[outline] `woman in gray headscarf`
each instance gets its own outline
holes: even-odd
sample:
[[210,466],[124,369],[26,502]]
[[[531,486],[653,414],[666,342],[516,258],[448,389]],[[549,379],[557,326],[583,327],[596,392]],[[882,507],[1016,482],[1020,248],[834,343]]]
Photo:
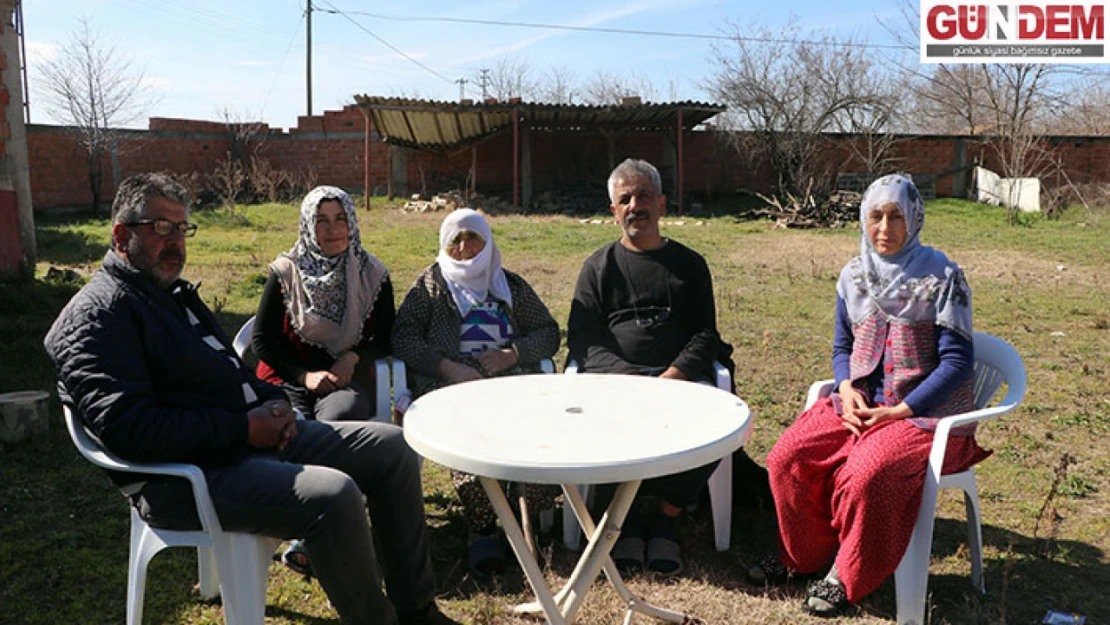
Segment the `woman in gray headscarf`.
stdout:
[[[805,411],[780,437],[766,459],[779,523],[779,550],[748,571],[753,582],[784,581],[789,573],[814,574],[834,562],[826,576],[811,583],[802,609],[821,616],[838,616],[877,588],[897,567],[912,536],[937,419],[974,409],[972,390],[974,365],[971,294],[961,269],[940,251],[921,244],[918,237],[924,222],[924,205],[916,187],[906,176],[888,175],[873,182],[866,191],[860,209],[861,236],[860,253],[843,268],[838,282],[832,359],[837,391]],[[976,444],[973,425],[952,429],[943,472],[961,471],[990,455]]]
[[[444,219],[440,231],[440,249],[435,263],[421,272],[399,308],[392,338],[393,354],[408,366],[408,379],[415,398],[445,385],[496,376],[538,372],[539,361],[554,356],[560,342],[558,327],[545,305],[522,277],[502,267],[500,251],[495,244],[489,224],[480,213],[466,208],[453,211]],[[508,563],[496,533],[496,516],[476,476],[460,472],[451,473],[464,510],[470,533],[468,560],[470,572],[480,578],[503,569]],[[525,495],[533,509],[550,508],[559,488],[524,485]]]
[[[354,203],[349,194],[333,185],[314,188],[302,201],[298,240],[289,251],[281,254],[271,263],[268,280],[260,301],[252,337],[252,347],[259,358],[257,377],[282,387],[295,407],[308,418],[320,420],[363,420],[369,418],[376,403],[373,360],[389,354],[389,340],[395,316],[392,284],[386,267],[362,247]],[[306,575],[311,573],[306,555],[296,541],[282,558],[287,566]],[[389,414],[377,416],[389,419]]]

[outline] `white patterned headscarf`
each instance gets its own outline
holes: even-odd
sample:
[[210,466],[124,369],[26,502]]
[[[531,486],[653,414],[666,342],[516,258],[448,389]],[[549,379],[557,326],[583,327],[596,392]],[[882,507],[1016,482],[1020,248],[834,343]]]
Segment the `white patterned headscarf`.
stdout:
[[[490,225],[480,213],[472,209],[462,208],[454,211],[447,216],[441,225],[439,240],[440,246],[437,262],[461,316],[465,316],[474,305],[484,303],[490,294],[510,307],[512,303],[511,294],[501,263],[501,254],[493,240]],[[485,241],[485,247],[473,258],[463,261],[455,260],[448,255],[446,249],[462,231],[474,232]]]
[[[896,174],[882,177],[872,183],[864,194],[860,209],[861,236],[860,255],[852,259],[841,273],[837,286],[837,294],[845,301],[852,324],[856,324],[877,311],[889,319],[899,319],[911,323],[928,321],[954,330],[971,341],[972,336],[971,292],[961,269],[940,251],[920,243],[919,237],[924,221],[924,203],[917,188],[908,177]],[[874,209],[882,207],[894,203],[903,214],[907,230],[905,242],[898,252],[890,256],[884,256],[876,251],[867,232],[867,216]]]
[[[333,186],[318,186],[308,193],[301,205],[298,240],[290,250],[280,255],[270,266],[281,281],[287,313],[296,332],[306,342],[326,349],[333,355],[338,355],[361,341],[363,326],[373,307],[388,272],[384,265],[362,247],[355,207],[352,197],[341,189]],[[349,244],[344,252],[330,257],[324,254],[316,237],[317,212],[320,204],[328,200],[338,201],[346,214]]]

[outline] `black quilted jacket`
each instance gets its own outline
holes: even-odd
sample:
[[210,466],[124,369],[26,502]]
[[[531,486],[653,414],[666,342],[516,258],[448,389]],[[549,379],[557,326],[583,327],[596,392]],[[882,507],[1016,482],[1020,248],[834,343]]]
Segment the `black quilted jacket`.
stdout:
[[209,347],[189,322],[181,305],[168,292],[161,291],[113,252],[109,251],[100,269],[62,311],[45,338],[45,347],[55,366],[63,402],[75,407],[89,429],[108,450],[124,459],[143,462],[188,462],[205,468],[234,462],[251,452],[247,444],[248,422],[242,384],[248,383],[261,400],[285,398],[281,390],[258,380],[237,358],[225,333],[190,284],[180,279],[170,290],[181,288],[180,296],[201,318],[201,323],[227,348],[224,354]]

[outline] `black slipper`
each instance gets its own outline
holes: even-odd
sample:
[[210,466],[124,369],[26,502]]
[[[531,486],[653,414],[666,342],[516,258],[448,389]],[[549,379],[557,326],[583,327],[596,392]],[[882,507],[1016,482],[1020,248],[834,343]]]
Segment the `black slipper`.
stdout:
[[803,611],[819,617],[836,617],[845,615],[850,611],[851,605],[848,600],[845,588],[841,585],[824,578],[811,582],[807,587],[807,596],[802,605]]

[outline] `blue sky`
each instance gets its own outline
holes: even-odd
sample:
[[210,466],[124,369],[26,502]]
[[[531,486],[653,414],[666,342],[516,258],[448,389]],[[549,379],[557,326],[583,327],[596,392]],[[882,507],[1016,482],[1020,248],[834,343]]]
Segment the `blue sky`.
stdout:
[[[877,20],[900,20],[896,0],[790,0],[754,2],[731,0],[482,0],[467,2],[433,0],[360,2],[355,0],[312,0],[316,10],[338,9],[346,15],[313,12],[313,112],[339,108],[357,93],[453,100],[459,97],[458,78],[472,78],[480,67],[493,67],[505,56],[528,63],[538,76],[551,67],[565,67],[581,82],[598,73],[651,79],[660,99],[710,99],[700,86],[713,70],[709,40],[388,19],[369,16],[364,13],[410,18],[442,17],[721,35],[728,22],[757,22],[777,29],[795,15],[804,31],[824,30],[882,43],[888,40]],[[216,119],[221,109],[287,129],[306,111],[304,0],[23,0],[33,123],[53,123],[37,88],[41,61],[52,58],[83,15],[104,40],[132,57],[159,98],[148,116]],[[429,72],[371,37],[368,30],[435,72]],[[466,85],[470,98],[481,96],[476,82]]]

